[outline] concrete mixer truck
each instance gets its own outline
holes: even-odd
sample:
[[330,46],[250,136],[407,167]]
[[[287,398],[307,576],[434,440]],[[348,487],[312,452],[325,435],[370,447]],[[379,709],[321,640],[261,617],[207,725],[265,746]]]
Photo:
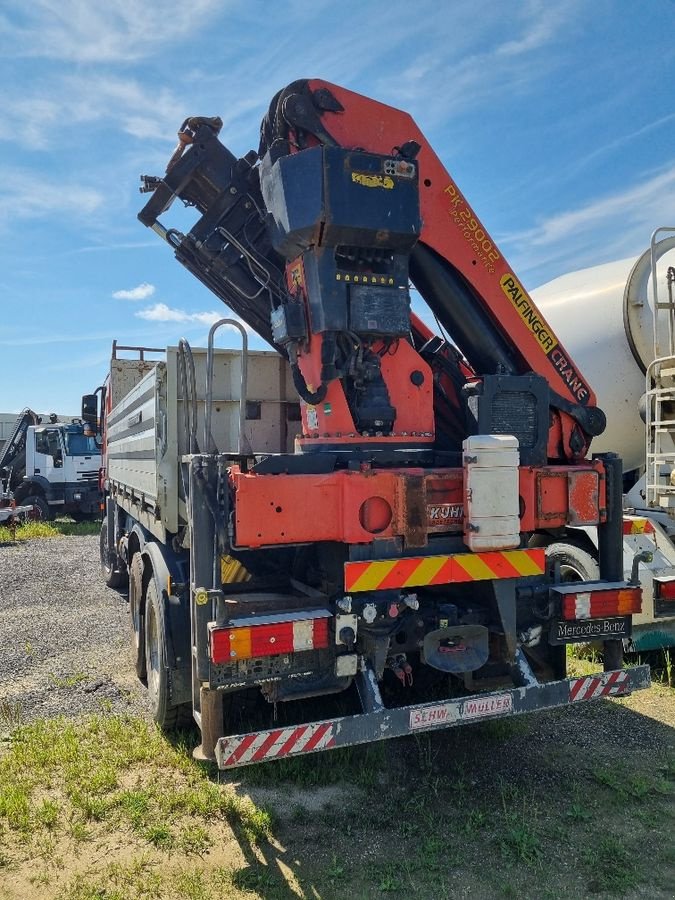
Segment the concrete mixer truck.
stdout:
[[[643,592],[643,612],[634,618],[632,646],[637,652],[675,645],[675,228],[659,227],[653,234],[650,246],[638,259],[629,258],[566,274],[534,290],[531,296],[596,389],[598,401],[607,414],[607,430],[593,442],[593,452],[614,448],[622,458],[624,467],[624,571],[632,573],[636,564]],[[560,564],[563,581],[585,581],[598,576],[597,536],[593,528],[568,528],[549,533],[548,558]],[[644,556],[637,564],[636,554]]]

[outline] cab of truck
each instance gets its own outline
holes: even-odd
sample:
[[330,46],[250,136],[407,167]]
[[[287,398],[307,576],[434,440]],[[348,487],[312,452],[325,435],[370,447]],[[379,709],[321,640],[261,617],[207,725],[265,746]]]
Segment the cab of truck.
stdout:
[[99,512],[100,498],[98,482],[101,454],[94,435],[85,433],[85,426],[78,422],[68,424],[58,423],[31,425],[26,432],[25,455],[25,471],[20,482],[15,488],[15,496],[19,502],[33,506],[39,518],[49,519],[62,514],[72,515],[76,518],[93,517]]

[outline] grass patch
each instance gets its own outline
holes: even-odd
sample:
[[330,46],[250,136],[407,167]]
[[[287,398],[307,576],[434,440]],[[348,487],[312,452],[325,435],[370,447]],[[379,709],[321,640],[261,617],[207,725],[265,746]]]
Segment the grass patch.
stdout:
[[0,833],[38,837],[48,832],[67,831],[78,841],[86,840],[88,826],[104,825],[104,833],[127,828],[151,846],[177,847],[185,854],[202,854],[211,842],[206,825],[223,820],[241,831],[252,845],[264,842],[272,831],[271,814],[235,794],[230,787],[211,782],[207,768],[196,766],[183,748],[174,748],[163,734],[143,721],[132,717],[94,717],[81,721],[53,719],[18,727],[12,734],[0,759]]
[[400,894],[404,886],[402,878],[402,868],[400,864],[394,863],[383,863],[385,864],[374,865],[372,873],[373,882],[381,893],[393,893]]
[[[500,732],[498,750],[492,730],[475,728],[433,735],[433,741],[411,739],[337,751],[228,773],[219,784],[212,769],[191,759],[193,732],[170,740],[144,721],[128,716],[95,716],[85,720],[57,719],[15,726],[0,744],[0,895],[20,877],[27,888],[16,896],[40,896],[47,900],[148,900],[152,898],[298,900],[302,897],[391,897],[453,898],[459,885],[466,900],[496,900],[501,897],[567,900],[590,895],[670,896],[668,878],[675,861],[672,850],[672,796],[675,789],[675,763],[656,734],[647,752],[626,757],[630,764],[608,760],[601,727],[589,736],[587,718],[575,725],[571,711],[564,714],[565,730],[575,747],[573,728],[583,731],[583,766],[578,753],[550,753],[559,745],[563,715],[549,716],[551,748],[540,734],[533,744],[524,731]],[[637,726],[636,713],[617,702],[615,709],[628,727]],[[315,787],[340,785],[326,794],[330,803],[321,807]],[[256,802],[256,793],[279,810],[278,819]],[[647,832],[652,848],[647,862],[639,843]],[[675,708],[673,693],[660,686],[658,695]]]
[[88,676],[86,673],[81,672],[77,672],[63,676],[58,676],[52,673],[49,677],[50,684],[57,688],[72,688],[87,680]]
[[500,831],[499,844],[503,858],[508,861],[524,864],[529,867],[538,866],[544,855],[543,843],[538,824],[538,810],[532,798],[528,800],[525,796],[519,797],[517,792],[512,789],[502,789],[501,795],[502,807],[502,827]]
[[647,799],[660,796],[665,797],[673,794],[673,787],[669,782],[668,778],[649,772],[636,771],[624,763],[618,763],[612,766],[597,766],[592,769],[592,776],[596,782],[609,790],[615,802],[634,802],[641,803]]
[[83,536],[99,534],[101,526],[99,522],[77,522],[56,520],[58,521],[27,521],[18,525],[14,536],[8,527],[0,525],[0,543],[15,541],[24,541],[32,539],[45,539],[63,536]]
[[58,895],[58,900],[137,900],[162,897],[162,885],[163,879],[147,856],[141,855],[127,865],[113,864],[104,867],[102,872],[97,876],[77,875]]
[[8,700],[4,698],[0,700],[0,727],[8,727],[12,728],[20,725],[23,720],[23,712],[21,706],[18,702]]
[[377,785],[386,766],[387,743],[381,742],[364,746],[348,747],[325,753],[304,757],[281,759],[272,766],[257,766],[247,770],[247,781],[253,785],[265,786],[287,781],[301,787],[323,786],[348,781],[362,788],[371,788]]
[[592,893],[601,893],[622,894],[636,886],[640,882],[638,861],[639,854],[631,850],[620,840],[612,835],[603,835],[596,844],[585,851],[583,859],[589,871],[588,884],[588,890]]

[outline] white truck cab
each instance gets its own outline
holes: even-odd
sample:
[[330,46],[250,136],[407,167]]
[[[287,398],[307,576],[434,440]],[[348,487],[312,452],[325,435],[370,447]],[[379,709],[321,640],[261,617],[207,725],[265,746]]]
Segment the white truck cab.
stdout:
[[0,470],[7,489],[13,493],[16,502],[33,507],[39,517],[48,519],[63,513],[79,518],[96,516],[99,511],[99,471],[101,463],[100,449],[93,434],[80,421],[60,422],[55,419],[45,424],[32,410],[24,410],[17,421],[12,437],[0,455]]
[[26,470],[23,480],[24,491],[28,488],[32,494],[42,495],[47,505],[49,519],[60,512],[87,515],[97,514],[99,507],[98,481],[101,456],[93,435],[86,435],[81,424],[56,424],[29,427],[26,442]]

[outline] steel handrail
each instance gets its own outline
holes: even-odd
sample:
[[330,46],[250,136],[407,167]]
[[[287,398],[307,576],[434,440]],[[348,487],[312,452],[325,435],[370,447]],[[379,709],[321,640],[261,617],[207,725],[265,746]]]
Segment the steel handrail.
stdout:
[[237,448],[237,455],[243,455],[245,438],[248,356],[248,336],[245,328],[238,320],[230,318],[224,318],[215,322],[209,330],[207,346],[205,414],[204,427],[204,452],[215,453],[217,449],[211,432],[213,385],[214,346],[214,337],[217,330],[224,325],[232,326],[239,330],[242,340],[241,372],[239,410],[239,428]]

